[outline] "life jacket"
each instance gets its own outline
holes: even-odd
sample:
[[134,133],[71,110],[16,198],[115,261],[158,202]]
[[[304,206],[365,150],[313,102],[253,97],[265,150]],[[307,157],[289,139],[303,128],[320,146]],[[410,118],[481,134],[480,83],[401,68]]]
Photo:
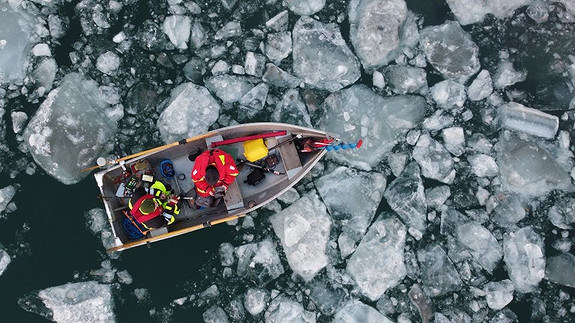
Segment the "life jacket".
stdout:
[[143,223],[152,219],[162,214],[164,210],[159,204],[155,209],[155,210],[150,213],[145,214],[140,211],[140,206],[142,202],[148,199],[154,199],[154,195],[150,194],[146,194],[141,197],[133,204],[132,203],[131,198],[129,202],[130,214],[132,214],[138,222]]
[[[181,212],[179,206],[176,201],[172,201],[169,197],[171,193],[171,187],[168,183],[167,185],[160,181],[155,181],[150,187],[150,192],[154,195],[156,203],[162,206],[162,207],[167,214],[177,215]],[[160,198],[163,193],[169,200],[165,201],[161,200]]]
[[[218,149],[213,149],[215,150],[206,151],[199,155],[195,160],[194,167],[192,171],[192,180],[196,187],[197,193],[201,196],[208,197],[215,187],[223,185],[227,188],[235,179],[238,176],[239,172],[233,158],[227,153]],[[206,168],[211,165],[215,166],[217,168],[219,175],[219,180],[214,186],[210,186],[205,179]]]

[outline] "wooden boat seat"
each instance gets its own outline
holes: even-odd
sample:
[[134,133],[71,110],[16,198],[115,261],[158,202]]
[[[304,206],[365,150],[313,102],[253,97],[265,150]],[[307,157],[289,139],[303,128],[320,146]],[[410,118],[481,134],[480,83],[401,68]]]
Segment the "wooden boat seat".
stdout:
[[239,186],[236,180],[228,187],[225,197],[224,195],[224,201],[228,210],[230,210],[240,208],[244,206],[243,199]]
[[[286,173],[288,178],[290,179],[296,175],[302,168],[301,160],[300,160],[298,152],[294,141],[287,143],[277,147],[277,151],[279,149],[280,157],[285,167]],[[288,137],[284,140],[289,140],[290,138]],[[280,144],[284,141],[279,141]]]

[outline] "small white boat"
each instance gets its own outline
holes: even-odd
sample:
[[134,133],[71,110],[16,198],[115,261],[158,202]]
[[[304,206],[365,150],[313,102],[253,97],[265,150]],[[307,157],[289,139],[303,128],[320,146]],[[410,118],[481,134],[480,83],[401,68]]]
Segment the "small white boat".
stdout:
[[[278,123],[252,123],[221,128],[196,137],[177,142],[112,161],[107,164],[115,164],[94,174],[115,239],[115,246],[108,249],[109,252],[127,249],[170,238],[239,218],[273,200],[293,186],[307,174],[326,152],[321,143],[333,141],[334,137],[323,131],[293,125]],[[256,152],[262,159],[244,163],[237,161],[240,172],[235,181],[229,187],[221,203],[214,207],[198,209],[192,201],[195,191],[191,176],[191,172],[194,165],[194,156],[203,151],[216,147],[229,153],[235,159],[244,160],[252,152],[245,152],[244,143],[263,138],[265,146],[263,154]],[[149,175],[171,185],[175,193],[183,196],[180,207],[174,223],[157,229],[143,231],[140,238],[130,237],[125,227],[128,218],[133,224],[133,218],[129,214],[128,203],[133,187],[139,185],[145,185],[143,175]],[[254,185],[247,180],[248,176],[258,168],[260,172],[265,167],[264,179]],[[162,176],[162,162],[168,160],[173,168],[173,176]],[[275,157],[275,165],[266,164],[264,160],[269,156]],[[320,144],[309,147],[310,142]]]

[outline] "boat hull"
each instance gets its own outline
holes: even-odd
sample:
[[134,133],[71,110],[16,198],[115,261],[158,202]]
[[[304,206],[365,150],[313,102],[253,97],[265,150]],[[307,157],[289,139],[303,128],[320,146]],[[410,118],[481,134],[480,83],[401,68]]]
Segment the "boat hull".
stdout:
[[[279,123],[254,123],[232,126],[214,130],[205,134],[179,142],[156,148],[101,171],[94,175],[101,194],[114,237],[115,246],[108,249],[109,252],[127,249],[174,237],[242,217],[275,199],[300,181],[327,152],[321,148],[305,152],[300,151],[297,143],[308,138],[315,140],[328,139],[332,137],[326,132],[309,128]],[[234,158],[245,159],[242,138],[255,136],[263,135],[268,137],[264,139],[269,150],[269,155],[276,155],[280,162],[272,168],[278,173],[266,172],[264,180],[255,185],[250,185],[246,177],[255,169],[251,165],[238,163],[240,172],[235,182],[230,186],[226,195],[218,206],[198,210],[193,203],[188,203],[192,198],[182,201],[181,210],[173,224],[149,232],[142,238],[134,240],[129,238],[123,228],[123,221],[128,210],[129,191],[122,193],[120,188],[126,180],[124,169],[133,170],[135,166],[145,161],[156,178],[171,185],[175,192],[187,196],[194,196],[194,187],[191,178],[191,171],[193,167],[193,155],[222,143],[226,144],[216,147],[230,153]],[[174,166],[175,176],[167,178],[161,176],[160,165],[163,160],[170,160]]]

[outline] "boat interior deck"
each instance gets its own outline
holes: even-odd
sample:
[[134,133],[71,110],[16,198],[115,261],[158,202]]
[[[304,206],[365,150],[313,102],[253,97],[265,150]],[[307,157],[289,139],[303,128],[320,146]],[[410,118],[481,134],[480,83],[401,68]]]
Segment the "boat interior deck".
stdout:
[[[254,167],[247,164],[240,164],[237,159],[245,160],[243,142],[216,147],[229,153],[235,159],[240,172],[234,183],[229,187],[225,197],[216,207],[199,209],[189,200],[182,201],[180,213],[176,217],[176,222],[166,227],[155,229],[149,233],[153,236],[173,231],[242,213],[274,198],[289,188],[295,180],[299,180],[303,174],[306,164],[317,162],[317,155],[322,152],[300,153],[296,147],[295,141],[290,141],[294,136],[288,132],[285,136],[265,138],[264,140],[269,150],[268,155],[276,155],[280,162],[272,168],[282,174],[278,175],[267,171],[263,180],[256,185],[249,185],[246,181],[249,174],[253,171]],[[210,147],[212,142],[224,140],[221,135],[217,134],[208,138],[181,145],[142,157],[149,163],[149,168],[153,171],[155,178],[171,185],[173,193],[188,196],[195,196],[195,191],[191,176],[194,160],[190,156],[206,150]],[[104,196],[118,196],[119,185],[117,178],[122,172],[122,167],[104,175]],[[108,199],[107,203],[111,207],[116,218],[122,218],[122,210],[127,210],[128,196]],[[166,158],[170,160],[174,167],[175,176],[171,178],[166,178],[161,175],[160,165]],[[120,221],[111,221],[117,236],[123,237]],[[129,167],[140,158],[130,161]]]

